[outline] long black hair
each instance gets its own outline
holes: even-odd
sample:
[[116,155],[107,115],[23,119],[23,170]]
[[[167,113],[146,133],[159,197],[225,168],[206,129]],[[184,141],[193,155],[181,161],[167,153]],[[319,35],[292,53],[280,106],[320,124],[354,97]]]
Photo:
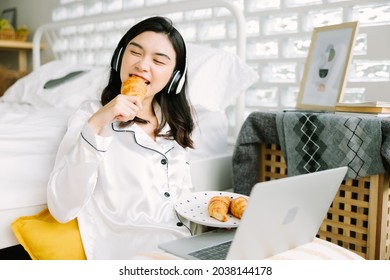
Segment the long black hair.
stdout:
[[[167,86],[154,96],[154,100],[160,105],[162,113],[162,118],[161,122],[155,131],[155,135],[164,137],[175,140],[183,147],[193,148],[193,142],[191,138],[191,134],[194,128],[194,122],[192,112],[192,108],[187,98],[185,85],[178,94],[170,93],[168,95]],[[181,35],[173,26],[171,21],[167,18],[158,16],[145,19],[138,23],[128,30],[119,42],[112,59],[114,61],[118,59],[118,49],[123,51],[132,39],[142,33],[148,31],[165,34],[171,42],[176,53],[176,61],[175,70],[179,70],[186,75],[186,48],[185,43]],[[112,66],[108,84],[103,90],[101,97],[101,102],[103,106],[108,103],[120,93],[121,84],[120,73],[121,57],[119,57],[120,61],[117,62],[118,68]],[[160,132],[167,122],[170,127],[170,131],[163,135]],[[138,118],[129,122],[139,121]]]

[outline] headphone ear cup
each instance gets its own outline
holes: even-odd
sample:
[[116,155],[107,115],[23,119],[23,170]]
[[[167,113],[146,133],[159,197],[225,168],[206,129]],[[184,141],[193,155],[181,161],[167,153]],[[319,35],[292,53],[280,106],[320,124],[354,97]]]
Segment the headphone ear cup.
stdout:
[[177,91],[179,82],[180,82],[181,75],[179,70],[175,70],[170,81],[168,85],[167,92],[169,94],[176,94],[180,92],[181,91]]
[[117,72],[119,72],[120,68],[120,64],[122,60],[123,52],[123,47],[119,47],[121,48],[117,48],[114,52],[114,54],[111,61],[111,67]]
[[187,59],[185,65],[185,66],[183,74],[181,74],[180,81],[179,79],[178,84],[176,90],[176,94],[179,94],[181,91],[184,85],[186,79],[187,67]]
[[176,94],[179,94],[181,91],[184,85],[185,81],[185,75],[183,75],[180,77],[180,81],[179,79],[176,89]]
[[170,94],[170,93],[175,94],[179,94],[181,91],[184,85],[186,76],[185,78],[185,76],[187,71],[187,64],[186,62],[185,67],[183,75],[180,70],[176,70],[173,74],[170,82],[168,88],[167,92]]

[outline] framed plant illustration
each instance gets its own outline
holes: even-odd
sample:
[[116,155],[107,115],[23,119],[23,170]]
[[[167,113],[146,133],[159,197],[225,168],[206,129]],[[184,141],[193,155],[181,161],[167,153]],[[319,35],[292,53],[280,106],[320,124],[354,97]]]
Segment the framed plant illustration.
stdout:
[[2,11],[2,18],[7,20],[10,25],[12,25],[13,28],[16,28],[16,8],[9,8],[11,9],[6,9]]
[[298,109],[323,110],[329,110],[333,111],[344,89],[349,65],[351,61],[353,48],[358,28],[358,22],[348,22],[340,24],[315,28],[313,32],[309,51],[305,66],[298,96],[297,105]]

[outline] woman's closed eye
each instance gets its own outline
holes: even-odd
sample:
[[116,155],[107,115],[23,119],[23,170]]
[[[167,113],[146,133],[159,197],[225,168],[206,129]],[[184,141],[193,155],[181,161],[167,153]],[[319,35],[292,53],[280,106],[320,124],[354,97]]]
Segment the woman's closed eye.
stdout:
[[133,55],[138,57],[142,55],[140,54],[142,53],[132,50],[129,52]]
[[152,60],[157,64],[160,65],[166,65],[166,63],[164,61],[157,59]]

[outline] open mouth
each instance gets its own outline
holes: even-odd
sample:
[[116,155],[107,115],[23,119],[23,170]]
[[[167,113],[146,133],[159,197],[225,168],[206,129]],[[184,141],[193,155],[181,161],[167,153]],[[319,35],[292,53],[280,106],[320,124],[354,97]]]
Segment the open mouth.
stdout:
[[143,77],[138,75],[130,74],[129,77],[134,76],[136,76],[142,78],[145,82],[146,85],[149,85],[150,83],[151,82],[147,80]]

